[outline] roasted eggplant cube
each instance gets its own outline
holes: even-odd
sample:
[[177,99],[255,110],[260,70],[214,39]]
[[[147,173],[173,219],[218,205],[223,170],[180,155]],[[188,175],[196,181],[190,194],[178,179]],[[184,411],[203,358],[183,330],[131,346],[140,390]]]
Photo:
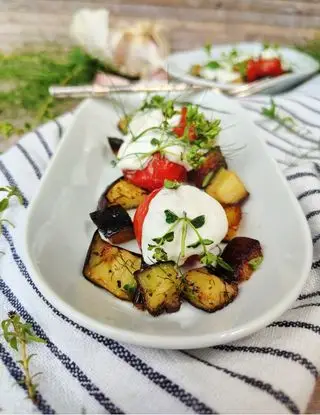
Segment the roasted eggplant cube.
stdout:
[[125,116],[121,118],[120,119],[118,123],[118,127],[119,129],[124,135],[128,133],[128,128],[130,121],[130,117]]
[[164,263],[157,263],[135,273],[135,277],[138,285],[138,288],[141,292],[144,304],[149,313],[154,316],[158,316],[164,312],[171,313],[178,311],[180,309],[181,301],[181,279],[174,263],[170,262]]
[[260,265],[263,259],[263,252],[259,241],[248,237],[236,237],[227,244],[221,256],[221,257],[227,264],[233,268],[233,271],[227,270],[218,265],[216,272],[227,280],[230,281],[242,282],[249,279],[252,274]]
[[123,140],[119,138],[113,137],[107,137],[108,139],[109,144],[114,154],[117,155],[119,149],[123,143]]
[[84,277],[99,286],[105,289],[118,298],[124,300],[132,301],[136,288],[136,281],[133,273],[140,269],[142,261],[141,256],[122,248],[116,247],[101,239],[97,230],[94,235],[88,251],[83,270]]
[[229,205],[240,204],[248,198],[249,194],[244,185],[238,176],[233,172],[222,167],[216,174],[206,188],[205,191],[219,202],[224,205]]
[[112,205],[101,210],[90,213],[90,217],[97,227],[110,242],[114,244],[120,244],[134,239],[134,234],[132,221],[128,213],[122,206],[118,205]]
[[240,223],[242,216],[241,206],[239,205],[233,205],[229,206],[225,206],[224,209],[227,217],[228,223],[228,230],[227,234],[224,239],[224,241],[229,241],[235,237],[236,237],[237,232],[240,225]]
[[221,278],[211,273],[205,268],[200,268],[198,269],[194,269],[187,272],[184,277],[184,286],[183,293],[185,298],[193,305],[198,308],[211,313],[225,307],[235,299],[238,293],[238,287],[236,283],[228,283]]
[[135,307],[142,311],[146,310],[145,309],[144,301],[142,292],[140,288],[138,286],[137,288],[133,299],[133,303]]
[[122,206],[125,210],[137,208],[147,195],[148,193],[147,191],[142,189],[126,180],[125,178],[121,177],[111,184],[106,190],[103,194],[99,201],[98,205],[98,209],[102,209],[106,206],[114,205],[118,205]]
[[188,180],[192,183],[199,188],[205,188],[211,181],[220,168],[224,167],[227,168],[227,164],[219,146],[217,146],[206,155],[205,159],[201,165],[198,169],[192,170],[188,173]]

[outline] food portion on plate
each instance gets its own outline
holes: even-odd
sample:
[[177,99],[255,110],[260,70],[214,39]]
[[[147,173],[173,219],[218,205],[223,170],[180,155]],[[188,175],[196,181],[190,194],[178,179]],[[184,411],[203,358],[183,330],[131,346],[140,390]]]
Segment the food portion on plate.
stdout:
[[[226,306],[238,296],[240,283],[248,279],[261,264],[263,255],[259,240],[236,235],[242,218],[242,205],[250,195],[245,185],[235,172],[228,169],[227,162],[218,143],[219,135],[222,129],[220,119],[208,119],[198,105],[182,104],[156,95],[145,99],[139,108],[119,120],[118,126],[123,135],[121,138],[109,137],[109,144],[115,155],[114,165],[120,169],[123,175],[107,187],[98,202],[97,210],[89,214],[97,228],[87,253],[83,273],[87,279],[108,291],[119,299],[130,301],[140,310],[147,310],[152,316],[179,311],[183,300],[206,312],[213,312]],[[135,240],[140,253],[131,252],[121,244]],[[221,243],[228,243],[223,250]]]
[[256,53],[249,53],[233,47],[229,52],[222,52],[219,57],[213,58],[211,52],[211,45],[205,46],[208,60],[204,63],[196,63],[191,66],[190,70],[190,74],[204,79],[229,84],[236,83],[249,83],[267,77],[276,77],[291,71],[290,67],[286,61],[282,57],[277,45],[265,44],[262,50]]

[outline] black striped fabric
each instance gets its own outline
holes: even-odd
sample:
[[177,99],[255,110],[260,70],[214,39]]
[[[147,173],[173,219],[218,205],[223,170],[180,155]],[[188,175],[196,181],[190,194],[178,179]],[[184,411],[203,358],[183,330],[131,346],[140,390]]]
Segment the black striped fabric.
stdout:
[[302,207],[310,227],[314,244],[313,266],[307,283],[294,305],[278,320],[254,335],[231,344],[190,351],[166,351],[122,344],[82,327],[55,308],[36,286],[26,265],[23,244],[23,232],[27,208],[38,187],[47,165],[72,118],[70,113],[46,125],[24,138],[12,149],[0,157],[0,183],[19,187],[23,195],[23,205],[12,202],[7,217],[16,224],[15,228],[5,226],[0,241],[0,250],[6,252],[0,259],[0,319],[5,318],[9,310],[16,310],[26,322],[31,323],[35,333],[48,340],[46,345],[33,346],[37,356],[33,359],[34,370],[44,372],[39,381],[37,404],[33,405],[20,397],[25,394],[21,380],[23,375],[13,352],[0,337],[0,359],[4,368],[0,373],[0,406],[3,411],[10,412],[15,401],[14,411],[22,413],[221,413],[299,413],[304,411],[318,375],[320,364],[320,272],[320,117],[320,78],[310,82],[310,95],[306,89],[274,98],[282,112],[297,119],[296,131],[288,131],[261,116],[261,108],[269,103],[269,97],[259,96],[241,100],[240,103],[263,133],[272,155],[279,163]]

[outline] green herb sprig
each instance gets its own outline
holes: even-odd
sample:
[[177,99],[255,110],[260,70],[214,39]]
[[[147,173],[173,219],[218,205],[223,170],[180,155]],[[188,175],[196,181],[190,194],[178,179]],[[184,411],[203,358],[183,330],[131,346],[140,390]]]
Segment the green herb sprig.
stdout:
[[[198,216],[192,219],[187,216],[186,212],[183,212],[183,216],[179,217],[176,213],[168,209],[164,210],[166,223],[171,225],[166,233],[160,237],[152,239],[153,243],[148,245],[148,250],[153,251],[153,259],[160,262],[169,260],[167,253],[164,249],[164,244],[173,241],[175,237],[175,229],[179,223],[182,223],[180,257],[184,258],[186,248],[196,248],[200,246],[202,247],[202,251],[200,254],[200,262],[207,266],[217,263],[227,270],[232,271],[233,269],[218,256],[208,251],[208,246],[212,245],[214,241],[210,239],[203,238],[197,229],[201,228],[205,223],[205,215]],[[186,237],[188,228],[191,228],[194,232],[197,240],[186,247]]]
[[15,197],[16,197],[21,204],[23,203],[23,199],[21,194],[19,190],[15,187],[9,186],[3,186],[5,187],[0,187],[0,192],[4,192],[7,193],[6,197],[0,200],[0,236],[2,233],[2,228],[4,223],[8,223],[10,225],[14,227],[14,225],[8,220],[2,217],[2,216],[4,212],[9,206],[9,202],[10,198]]
[[38,384],[34,383],[34,379],[42,373],[31,374],[30,369],[30,361],[36,354],[28,354],[28,345],[31,343],[47,343],[42,338],[38,337],[33,333],[31,324],[22,322],[20,316],[14,312],[8,312],[8,319],[2,321],[1,323],[2,333],[5,340],[10,346],[11,348],[20,353],[21,359],[17,361],[22,367],[24,374],[23,382],[26,387],[28,396],[34,403],[36,400],[37,388]]
[[[199,111],[199,106],[188,104],[186,115],[186,126],[182,137],[176,137],[172,130],[172,126],[169,125],[169,119],[181,111],[175,108],[173,100],[167,100],[161,96],[156,95],[146,99],[137,111],[143,111],[147,109],[152,109],[156,108],[161,109],[163,116],[163,122],[158,126],[150,127],[144,130],[136,136],[132,135],[132,141],[136,141],[151,131],[157,131],[160,137],[151,139],[151,144],[155,146],[153,150],[146,152],[136,153],[127,155],[118,160],[134,155],[141,160],[151,156],[156,153],[164,155],[170,152],[170,147],[175,146],[185,147],[183,156],[192,168],[198,168],[204,160],[206,153],[214,147],[216,139],[221,131],[220,119],[216,119],[211,121],[206,119],[203,113]],[[195,131],[196,137],[191,141],[189,135],[190,128]]]
[[280,125],[292,132],[296,132],[296,121],[290,116],[282,116],[279,112],[279,110],[274,100],[271,97],[270,101],[270,105],[267,107],[262,107],[261,112],[261,114],[270,119],[277,122]]
[[[12,135],[24,133],[36,127],[39,123],[44,122],[57,116],[74,105],[74,100],[62,102],[50,96],[48,90],[51,85],[75,85],[90,83],[98,70],[114,70],[114,68],[107,68],[100,62],[87,55],[82,49],[75,47],[68,51],[64,48],[46,44],[46,48],[39,48],[19,50],[9,55],[0,54],[0,82],[9,88],[0,88],[0,113],[3,121],[0,121],[0,135],[8,139]],[[15,119],[26,119],[30,120],[22,125],[16,125],[8,120]]]

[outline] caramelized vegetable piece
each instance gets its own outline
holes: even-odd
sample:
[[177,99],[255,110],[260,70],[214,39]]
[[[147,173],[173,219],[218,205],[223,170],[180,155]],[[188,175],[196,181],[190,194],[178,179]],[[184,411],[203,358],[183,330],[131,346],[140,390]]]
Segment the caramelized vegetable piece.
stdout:
[[192,66],[190,70],[190,74],[193,76],[200,76],[201,74],[201,67],[202,69],[201,65],[197,64],[196,64]]
[[238,286],[234,283],[229,283],[211,273],[205,268],[189,270],[185,275],[184,296],[191,304],[198,308],[210,313],[219,310],[226,306],[234,300],[238,293]]
[[201,188],[206,187],[211,181],[220,168],[223,167],[227,168],[227,164],[219,146],[217,146],[207,154],[203,163],[198,169],[190,171],[188,175],[188,179],[198,187]]
[[97,230],[94,235],[88,251],[83,270],[84,277],[99,286],[105,289],[115,296],[123,300],[132,301],[136,288],[136,281],[134,277],[134,272],[140,269],[142,261],[140,255],[131,252],[122,248],[116,247],[102,240]]
[[181,280],[173,262],[167,262],[165,263],[157,263],[135,273],[135,277],[138,285],[138,288],[141,292],[144,304],[149,313],[154,316],[157,316],[161,314],[165,311],[171,313],[178,311],[180,309],[181,301],[180,297],[181,289]]
[[137,287],[133,300],[133,303],[135,307],[142,311],[146,310],[145,309],[144,301],[143,296],[141,289]]
[[263,259],[263,255],[261,246],[258,240],[253,239],[246,237],[236,237],[230,241],[225,248],[221,256],[224,261],[233,268],[232,272],[218,266],[216,271],[218,275],[223,276],[226,280],[231,281],[242,282],[249,279],[252,274],[260,265]]
[[122,206],[126,210],[130,209],[137,208],[144,199],[148,193],[148,192],[131,183],[122,177],[114,182],[107,188],[99,202],[98,209],[102,209],[106,206],[111,205],[118,205]]
[[239,228],[242,215],[241,207],[238,205],[233,205],[231,206],[225,206],[224,209],[227,217],[228,223],[228,230],[227,234],[224,239],[225,241],[229,241],[235,237]]
[[116,244],[120,244],[134,239],[134,234],[132,221],[130,217],[125,209],[119,205],[113,205],[100,210],[90,213],[90,216],[92,220],[105,237],[110,240],[111,243]]
[[111,148],[114,154],[117,155],[118,152],[123,142],[123,140],[119,138],[115,137],[107,137]]
[[244,185],[241,181],[239,177],[233,172],[222,167],[213,178],[205,190],[206,192],[221,203],[225,205],[230,205],[242,203],[249,195]]
[[121,118],[120,119],[118,123],[118,127],[120,131],[124,134],[127,134],[128,132],[128,128],[130,120],[130,118],[125,116]]

